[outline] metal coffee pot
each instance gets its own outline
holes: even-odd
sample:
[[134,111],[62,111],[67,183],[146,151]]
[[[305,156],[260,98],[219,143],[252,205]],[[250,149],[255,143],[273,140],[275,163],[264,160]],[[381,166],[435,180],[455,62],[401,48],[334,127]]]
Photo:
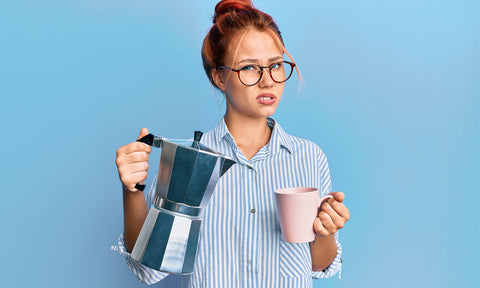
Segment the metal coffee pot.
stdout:
[[157,180],[156,191],[154,198],[154,203],[150,208],[147,216],[132,252],[132,258],[142,264],[159,271],[177,274],[191,274],[193,270],[201,226],[203,209],[207,206],[219,178],[236,162],[224,155],[218,153],[199,143],[202,133],[196,130],[194,140],[187,143],[180,144],[172,142],[160,137],[150,134],[137,141],[162,149]]

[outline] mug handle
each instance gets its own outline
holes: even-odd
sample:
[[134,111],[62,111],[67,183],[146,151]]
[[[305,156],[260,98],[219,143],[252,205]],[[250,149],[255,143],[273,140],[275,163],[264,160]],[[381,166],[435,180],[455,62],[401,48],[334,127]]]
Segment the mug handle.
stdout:
[[327,201],[329,200],[327,199],[333,198],[333,196],[328,194],[329,195],[325,195],[319,198],[318,199],[318,209],[320,209],[323,204]]

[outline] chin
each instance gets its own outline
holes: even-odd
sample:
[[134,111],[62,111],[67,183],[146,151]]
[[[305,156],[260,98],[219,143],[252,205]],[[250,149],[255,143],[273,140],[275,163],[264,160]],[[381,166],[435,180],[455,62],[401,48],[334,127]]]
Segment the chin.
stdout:
[[260,113],[261,117],[272,117],[274,115],[275,111],[275,110],[273,111],[269,111],[265,113],[261,113],[261,115]]

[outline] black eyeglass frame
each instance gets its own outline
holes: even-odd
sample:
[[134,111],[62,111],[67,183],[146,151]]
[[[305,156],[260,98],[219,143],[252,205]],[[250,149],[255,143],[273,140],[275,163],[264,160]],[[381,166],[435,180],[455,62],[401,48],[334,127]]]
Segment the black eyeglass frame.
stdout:
[[[272,66],[279,63],[280,62],[272,63],[271,65],[267,66],[263,66],[256,64],[247,65],[239,69],[235,69],[230,67],[222,66],[218,66],[219,69],[227,69],[233,72],[236,72],[239,79],[242,84],[246,86],[253,86],[259,83],[263,77],[263,73],[264,69],[268,69],[271,78],[274,82],[278,83],[282,83],[287,81],[291,76],[296,65],[295,63],[284,60],[283,63],[288,63],[291,67],[290,73],[286,79],[282,81],[277,81],[273,78],[272,73]],[[258,80],[253,84],[248,85],[244,83],[240,77],[240,72],[241,72],[243,68],[244,68],[248,66],[255,66],[259,68],[260,70],[260,76]]]

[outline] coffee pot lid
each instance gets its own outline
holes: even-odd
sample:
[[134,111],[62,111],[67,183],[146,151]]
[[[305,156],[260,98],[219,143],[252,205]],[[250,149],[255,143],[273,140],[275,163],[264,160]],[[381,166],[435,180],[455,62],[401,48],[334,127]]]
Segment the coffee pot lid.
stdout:
[[[151,134],[149,134],[137,140],[137,142],[141,142],[156,148],[162,148],[164,142],[168,142],[182,147],[184,148],[197,150],[204,153],[210,153],[216,156],[220,156],[228,161],[226,162],[234,162],[227,166],[229,167],[237,162],[225,155],[217,152],[204,145],[200,143],[200,141],[204,133],[200,131],[194,131],[194,139],[170,139],[158,136]],[[226,167],[225,171],[229,169]]]

